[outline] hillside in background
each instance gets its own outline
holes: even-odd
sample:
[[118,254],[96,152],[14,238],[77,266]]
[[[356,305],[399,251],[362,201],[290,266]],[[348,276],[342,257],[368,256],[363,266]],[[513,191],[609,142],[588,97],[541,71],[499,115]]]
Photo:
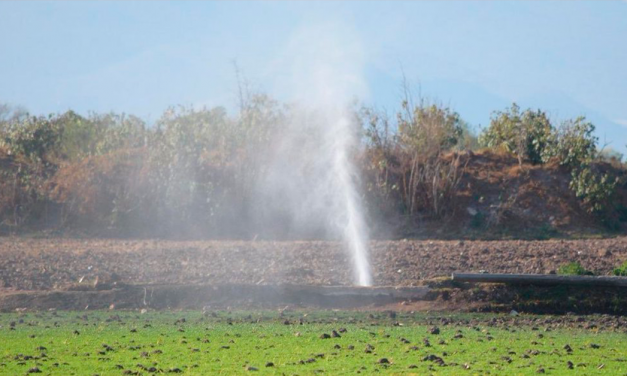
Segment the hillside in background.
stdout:
[[[610,225],[605,222],[606,218],[589,212],[570,186],[571,172],[555,163],[545,165],[519,164],[515,156],[508,153],[483,149],[475,152],[469,151],[462,154],[461,161],[465,166],[464,172],[459,184],[459,190],[452,199],[450,212],[441,218],[433,218],[417,216],[409,223],[400,221],[390,225],[394,229],[395,237],[408,237],[454,239],[476,238],[481,239],[545,239],[559,237],[582,237],[625,233],[623,213],[615,213]],[[613,204],[621,208],[627,206],[627,191],[622,183],[616,187]],[[625,176],[622,168],[607,162],[600,162],[594,167],[617,176]]]

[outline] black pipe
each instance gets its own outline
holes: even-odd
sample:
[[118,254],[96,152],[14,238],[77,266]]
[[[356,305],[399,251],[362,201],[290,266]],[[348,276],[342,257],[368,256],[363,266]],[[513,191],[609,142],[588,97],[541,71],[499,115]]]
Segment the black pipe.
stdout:
[[479,273],[453,273],[452,278],[454,281],[465,282],[499,283],[518,284],[551,285],[572,285],[601,286],[627,287],[627,277],[605,276],[575,276],[536,274],[501,274]]

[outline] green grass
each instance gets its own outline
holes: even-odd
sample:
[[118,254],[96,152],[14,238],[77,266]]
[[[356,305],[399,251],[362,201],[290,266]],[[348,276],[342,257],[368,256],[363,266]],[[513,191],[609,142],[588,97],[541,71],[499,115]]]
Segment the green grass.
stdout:
[[627,261],[626,261],[618,267],[613,270],[613,274],[617,276],[627,276]]
[[594,273],[585,269],[579,262],[570,262],[559,267],[558,271],[556,272],[560,275],[593,275]]
[[[504,375],[535,375],[541,367],[547,374],[564,375],[627,375],[627,338],[625,332],[607,327],[602,330],[577,328],[577,324],[563,324],[558,317],[546,324],[547,317],[455,314],[400,314],[394,316],[379,312],[292,311],[281,316],[275,311],[219,312],[208,314],[197,312],[80,312],[0,314],[0,375],[25,375],[32,367],[38,367],[44,375],[81,375],[168,374],[172,368],[179,368],[182,375],[233,374],[286,375],[347,375],[360,374],[473,375],[481,374]],[[319,335],[346,328],[339,338],[321,339]],[[445,366],[423,359],[430,355],[441,357]],[[435,325],[441,330],[439,334],[428,333]],[[387,358],[391,364],[379,364],[380,358]],[[563,348],[567,344],[573,349],[570,354]],[[364,352],[368,345],[374,347],[371,353]],[[574,369],[568,369],[567,361],[574,363]],[[442,323],[442,318],[448,319],[450,324]],[[425,347],[424,338],[431,343]],[[274,367],[265,367],[271,361]]]

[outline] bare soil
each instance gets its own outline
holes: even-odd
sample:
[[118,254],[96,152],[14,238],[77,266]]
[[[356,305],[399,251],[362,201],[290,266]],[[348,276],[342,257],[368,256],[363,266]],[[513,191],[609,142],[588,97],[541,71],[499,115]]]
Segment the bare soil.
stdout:
[[[70,239],[32,239],[5,237],[0,239],[0,290],[6,292],[42,290],[79,290],[83,288],[103,288],[118,283],[137,285],[142,284],[216,285],[220,284],[277,285],[283,284],[304,285],[351,285],[353,279],[350,258],[341,243],[316,241],[271,242],[221,241],[193,241]],[[627,237],[592,240],[508,241],[430,241],[426,240],[376,241],[370,242],[375,286],[417,286],[433,278],[448,276],[453,272],[474,272],[482,270],[497,273],[549,273],[555,271],[564,263],[576,261],[597,274],[609,275],[615,267],[627,260]]]

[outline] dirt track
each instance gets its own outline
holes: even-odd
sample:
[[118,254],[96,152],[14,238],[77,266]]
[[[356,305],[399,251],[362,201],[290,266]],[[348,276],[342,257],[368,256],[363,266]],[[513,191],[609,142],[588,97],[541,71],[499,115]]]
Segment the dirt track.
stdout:
[[[206,284],[230,283],[249,284],[303,284],[350,285],[352,280],[350,259],[339,243],[314,241],[292,242],[195,241],[36,239],[6,238],[0,238],[0,289],[5,291],[62,289],[81,284],[93,284],[96,279],[102,284],[118,280],[125,283]],[[371,243],[375,285],[417,285],[420,280],[447,275],[455,271],[478,271],[528,273],[548,273],[569,261],[579,261],[583,266],[600,274],[610,274],[612,269],[627,259],[627,237],[611,239],[568,241],[380,241]]]

